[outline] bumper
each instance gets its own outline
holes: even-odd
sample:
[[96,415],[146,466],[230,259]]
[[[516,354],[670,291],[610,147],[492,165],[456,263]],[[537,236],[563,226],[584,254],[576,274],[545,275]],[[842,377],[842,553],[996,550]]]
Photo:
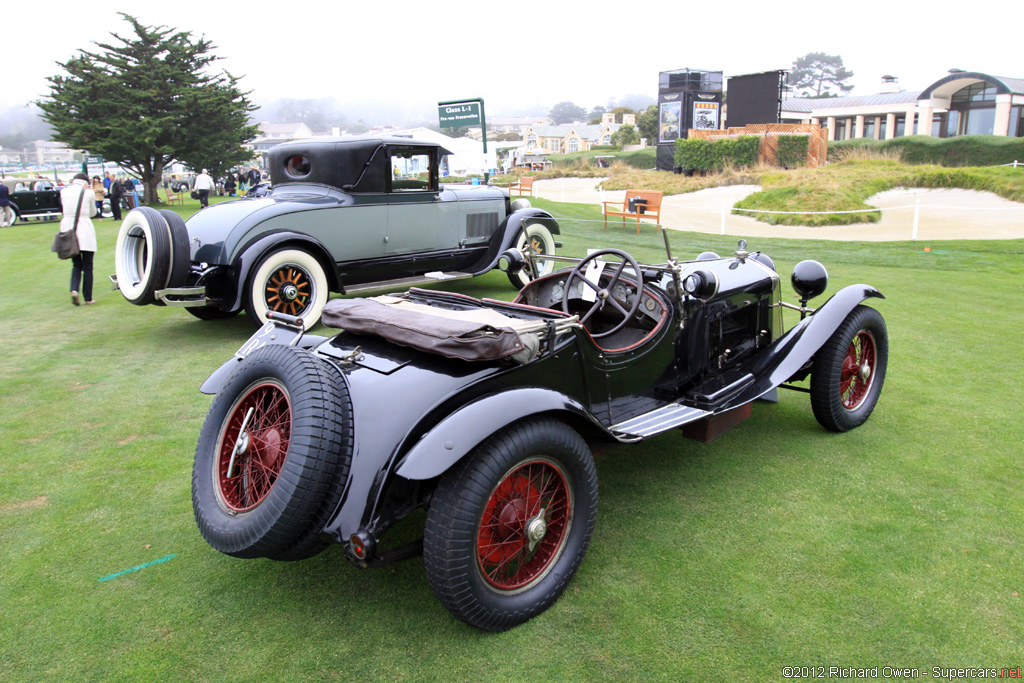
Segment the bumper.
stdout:
[[[164,305],[174,307],[205,307],[212,301],[207,298],[205,285],[189,287],[169,288],[155,291],[153,296]],[[116,274],[110,274],[109,278],[112,284],[112,290],[119,290]]]

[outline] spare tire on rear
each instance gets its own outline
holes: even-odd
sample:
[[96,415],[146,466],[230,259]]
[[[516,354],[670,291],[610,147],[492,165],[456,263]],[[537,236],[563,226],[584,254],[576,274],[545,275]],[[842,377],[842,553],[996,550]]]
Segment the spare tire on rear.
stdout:
[[166,287],[173,288],[186,286],[191,263],[190,254],[190,242],[187,228],[184,219],[170,208],[157,210],[164,218],[168,226],[171,245],[170,266]]
[[145,207],[130,210],[123,221],[119,231],[115,248],[115,270],[118,288],[129,302],[136,305],[145,305],[155,303],[155,292],[166,287],[171,269],[172,253],[170,229],[165,218],[156,210]]
[[343,379],[337,371],[307,351],[290,346],[272,345],[261,348],[242,360],[216,396],[203,425],[194,460],[192,487],[193,508],[200,532],[213,548],[226,554],[242,558],[263,557],[284,560],[307,558],[325,547],[319,533],[338,502],[352,460],[353,438],[351,402]]

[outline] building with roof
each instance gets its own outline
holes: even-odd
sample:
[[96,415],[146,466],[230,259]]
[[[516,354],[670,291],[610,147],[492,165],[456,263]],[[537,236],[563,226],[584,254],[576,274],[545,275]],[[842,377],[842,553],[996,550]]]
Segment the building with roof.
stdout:
[[603,115],[601,124],[582,124],[578,123],[549,126],[534,125],[527,127],[522,136],[526,146],[543,148],[551,153],[564,154],[589,150],[596,145],[610,145],[612,135],[623,125],[631,125],[635,127],[635,114],[623,114],[623,123],[614,123],[614,114],[608,113]]
[[883,76],[882,92],[873,95],[830,98],[794,98],[783,100],[781,107],[781,122],[821,125],[828,128],[828,140],[833,141],[860,138],[886,139],[915,134],[946,138],[961,135],[992,135],[1024,137],[1024,79],[1008,78],[954,69],[922,91],[900,91],[896,77]]

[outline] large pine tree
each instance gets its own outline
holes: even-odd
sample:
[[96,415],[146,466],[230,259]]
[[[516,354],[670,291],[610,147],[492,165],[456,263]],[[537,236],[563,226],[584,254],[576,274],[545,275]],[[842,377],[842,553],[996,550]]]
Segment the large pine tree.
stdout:
[[853,86],[845,82],[853,77],[854,73],[845,67],[841,56],[815,52],[801,57],[794,61],[789,78],[789,85],[800,97],[836,97],[852,90]]
[[248,124],[248,114],[256,108],[238,86],[238,79],[225,72],[211,74],[208,67],[219,58],[211,54],[212,43],[204,37],[196,40],[190,33],[164,27],[146,27],[131,15],[121,13],[135,34],[126,38],[112,32],[113,42],[97,44],[97,52],[84,51],[61,65],[67,74],[49,77],[51,93],[39,103],[45,118],[55,129],[54,138],[73,148],[100,155],[137,175],[144,182],[146,202],[155,202],[164,168],[177,160],[196,169],[207,167],[215,175],[248,160],[252,154],[241,146],[256,136],[258,128]]

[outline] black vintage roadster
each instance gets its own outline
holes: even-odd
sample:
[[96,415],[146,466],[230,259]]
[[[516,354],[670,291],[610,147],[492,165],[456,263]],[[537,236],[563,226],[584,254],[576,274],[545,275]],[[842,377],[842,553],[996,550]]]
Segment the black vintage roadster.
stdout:
[[[621,250],[597,251],[563,269],[531,281],[511,303],[414,288],[401,295],[329,301],[323,322],[343,330],[331,338],[303,334],[303,320],[277,314],[203,385],[202,391],[216,395],[198,441],[193,473],[193,508],[202,535],[217,550],[236,557],[296,560],[310,557],[331,543],[344,544],[346,556],[360,567],[374,566],[423,552],[427,579],[443,605],[462,621],[487,630],[506,630],[541,613],[561,595],[583,559],[595,522],[599,492],[592,452],[601,445],[636,442],[672,429],[705,442],[748,417],[753,400],[775,400],[778,386],[810,391],[814,415],[825,428],[842,433],[864,423],[874,409],[885,378],[888,344],[883,316],[861,302],[883,296],[869,285],[846,286],[815,311],[806,305],[828,285],[826,269],[814,260],[799,263],[791,277],[802,304],[783,303],[780,278],[768,256],[747,251],[743,242],[734,255],[643,265]],[[393,523],[420,506],[428,510],[422,542],[384,550],[381,537]],[[801,319],[786,332],[782,309],[794,308]],[[513,270],[523,265],[515,250],[507,252],[503,267]],[[789,384],[810,377],[810,390]]]

